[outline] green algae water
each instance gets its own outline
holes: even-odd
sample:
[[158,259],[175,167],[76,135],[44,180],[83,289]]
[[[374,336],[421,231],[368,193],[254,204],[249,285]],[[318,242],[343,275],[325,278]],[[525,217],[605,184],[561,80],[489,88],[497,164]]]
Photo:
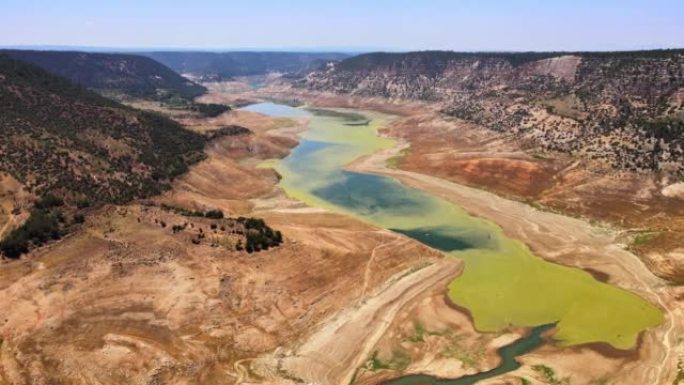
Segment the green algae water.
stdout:
[[502,360],[501,365],[489,371],[484,372],[455,379],[443,379],[432,376],[419,374],[413,375],[409,375],[385,382],[384,385],[472,385],[483,380],[496,377],[517,369],[522,365],[514,359],[519,356],[530,352],[543,343],[542,334],[551,329],[555,325],[545,325],[533,329],[529,335],[509,345],[502,347],[497,351]]
[[389,177],[345,171],[344,167],[355,159],[395,145],[393,141],[377,136],[377,130],[389,117],[374,113],[351,114],[294,108],[265,103],[251,106],[250,110],[271,115],[305,117],[310,121],[309,130],[302,134],[300,144],[284,159],[270,164],[283,176],[280,185],[291,197],[311,205],[349,214],[380,227],[399,232],[465,261],[465,271],[448,286],[448,296],[454,303],[469,310],[479,332],[500,332],[510,327],[538,327],[555,324],[554,340],[565,346],[597,342],[605,342],[618,349],[629,349],[635,345],[640,332],[663,322],[663,316],[659,309],[635,294],[598,281],[585,271],[548,262],[532,254],[523,243],[506,237],[497,225],[489,221],[471,216],[454,204],[416,189],[408,187]]

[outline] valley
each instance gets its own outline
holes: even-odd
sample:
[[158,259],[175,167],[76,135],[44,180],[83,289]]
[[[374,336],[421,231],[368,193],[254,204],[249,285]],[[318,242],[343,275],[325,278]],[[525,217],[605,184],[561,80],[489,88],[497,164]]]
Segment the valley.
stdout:
[[[356,182],[354,178],[363,179],[362,174],[357,175],[344,174],[332,177],[331,180],[336,183],[335,187],[331,189],[334,195],[330,195],[324,187],[325,183],[321,186],[321,181],[328,178],[316,178],[312,179],[309,177],[328,169],[330,162],[336,163],[335,159],[342,159],[340,164],[344,164],[355,157],[353,150],[351,155],[345,155],[340,149],[349,147],[350,143],[354,143],[355,138],[359,137],[363,138],[362,134],[357,134],[349,130],[356,130],[358,126],[346,125],[343,123],[335,128],[326,121],[327,117],[324,115],[320,117],[313,117],[314,127],[322,125],[320,131],[316,129],[309,131],[304,134],[305,141],[296,149],[294,153],[287,158],[283,164],[279,164],[275,166],[283,178],[281,185],[289,195],[308,202],[313,205],[327,207],[337,210],[348,211],[354,215],[358,215],[382,226],[390,227],[397,231],[402,232],[418,239],[422,242],[445,251],[452,251],[451,254],[466,261],[466,270],[469,263],[473,263],[480,260],[479,264],[483,264],[487,267],[483,270],[483,274],[491,274],[495,272],[493,276],[499,277],[495,286],[497,291],[503,286],[503,290],[508,293],[512,292],[502,284],[501,279],[509,274],[517,278],[521,276],[522,271],[515,273],[508,272],[504,270],[498,271],[482,261],[489,259],[491,264],[491,259],[497,258],[485,253],[479,254],[473,250],[479,248],[489,249],[486,245],[487,241],[475,247],[478,243],[468,245],[464,242],[471,241],[478,242],[477,226],[473,224],[459,228],[467,230],[464,234],[462,230],[458,230],[459,226],[453,227],[440,228],[440,222],[437,218],[448,218],[451,220],[462,217],[455,213],[447,216],[429,217],[428,223],[435,227],[425,228],[420,226],[420,219],[416,219],[429,214],[430,210],[428,205],[416,203],[415,198],[406,192],[402,193],[392,193],[392,184],[387,181],[377,182],[371,182],[372,179],[366,179],[362,182]],[[637,259],[634,266],[627,268],[623,267],[619,261],[612,269],[617,269],[622,270],[617,273],[621,278],[617,281],[624,283],[630,282],[629,287],[633,290],[640,286],[640,291],[646,294],[649,298],[654,299],[660,304],[664,304],[663,298],[669,298],[669,295],[661,293],[657,294],[649,289],[650,285],[658,285],[650,272],[644,268]],[[486,293],[483,297],[479,297],[472,304],[478,306],[491,303],[494,309],[496,308],[499,315],[493,317],[498,320],[505,319],[511,320],[512,324],[507,324],[506,328],[511,327],[508,325],[515,325],[515,311],[524,318],[523,313],[519,313],[521,304],[515,302],[515,297],[528,299],[532,298],[530,294],[516,293],[513,290],[514,295],[509,298],[505,297],[504,302],[497,304],[491,302],[493,298],[501,298],[501,294],[489,293],[489,300]],[[468,291],[468,289],[474,289],[473,293],[477,293],[478,296],[482,296],[487,291],[477,287],[484,285],[487,280],[487,275],[482,275],[482,273],[476,273],[472,275],[472,281],[468,281],[468,275],[458,278],[450,285],[451,289],[460,294]],[[370,165],[371,161],[365,161],[352,163],[352,169],[359,170],[366,172],[381,173],[394,176],[402,173],[398,172],[394,173],[383,166],[385,161],[397,149],[389,148],[385,145],[387,149],[383,155],[379,157],[382,160],[372,163],[376,166]],[[612,258],[601,254],[603,252],[595,251],[594,258],[586,258],[593,260],[598,258],[601,262],[595,262],[598,267],[583,265],[587,270],[600,277],[599,273],[609,276],[611,280],[616,279],[607,272],[609,266],[616,263],[614,259],[610,264],[606,259]],[[560,248],[564,251],[562,255],[554,255],[551,260],[561,261],[565,264],[574,265],[578,262],[579,258],[577,254],[578,250],[573,250],[572,246],[564,248],[556,244],[554,250],[557,253]],[[589,313],[597,316],[604,322],[611,322],[598,314],[608,314],[617,315],[614,311],[605,308],[607,304],[617,304],[616,299],[608,299],[604,302],[600,303],[599,297],[595,294],[590,294],[585,297],[599,301],[599,307],[604,309],[606,313],[599,309],[586,311]],[[526,231],[535,232],[534,238],[528,232],[526,240],[535,247],[540,242],[538,239],[548,238],[554,232],[549,233],[549,228],[543,228],[544,232],[540,234],[538,229]],[[540,281],[540,285],[550,288],[555,286],[554,291],[547,291],[553,299],[550,303],[563,306],[558,301],[559,295],[555,290],[558,290],[558,286],[559,278],[552,278],[554,283],[544,284]],[[390,218],[383,217],[382,208],[386,206],[389,207],[403,207],[405,208],[398,212],[394,209]],[[537,299],[529,302],[533,307],[534,314],[539,314],[540,304],[545,303],[544,299],[533,297]],[[615,321],[622,325],[619,327],[629,327],[622,320],[627,319],[637,320],[633,315],[627,315],[625,316],[616,316]],[[592,326],[581,326],[576,330],[585,332],[589,329],[599,332],[601,329],[599,325],[594,323]],[[525,217],[519,210],[525,210],[525,206],[521,204],[519,209],[512,211],[521,216],[510,215],[515,219],[519,227],[520,219]],[[490,210],[485,216],[493,219],[497,221],[501,220],[501,214],[505,211],[494,214]],[[393,369],[402,371],[410,368],[411,363],[410,358],[410,353],[405,353],[405,359],[409,358],[404,367]],[[592,231],[588,231],[581,229],[578,233],[590,239],[595,238],[597,234],[591,234]],[[461,197],[454,199],[453,194],[449,197],[455,202],[461,204],[464,199],[477,201],[477,198],[469,197],[465,198]],[[533,268],[528,268],[524,270],[528,273],[535,272],[541,276],[548,274]],[[664,330],[662,331],[664,338],[669,339],[674,337],[670,334],[673,329]],[[667,352],[661,349],[655,348],[660,351],[653,356],[666,357],[670,355]],[[364,146],[369,146],[373,147],[372,140],[361,139],[358,143],[363,143]],[[305,157],[322,156],[325,162],[309,160]],[[642,374],[647,377],[638,379],[634,379],[634,383],[640,383],[637,381],[649,381],[648,377],[654,373]],[[563,221],[556,218],[549,218],[547,223],[562,223]],[[642,278],[636,280],[631,269],[636,269]],[[382,191],[382,197],[373,197],[371,191]],[[606,326],[606,331],[615,332],[616,323],[610,326]],[[572,336],[560,345],[573,345]],[[627,343],[621,346],[620,349],[629,349],[636,340],[631,343]],[[400,230],[402,226],[408,226],[408,229],[419,228],[420,233],[416,234],[416,230]],[[478,325],[478,321],[476,317],[475,324],[480,332],[486,330],[482,325]],[[530,286],[535,293],[542,293],[539,287],[535,288],[534,283]],[[300,353],[295,353],[296,360],[306,362],[304,357],[299,357]],[[307,377],[309,381],[316,382],[315,378],[321,382],[321,377]],[[418,185],[417,183],[405,182],[410,185],[419,186],[424,189],[427,184]],[[595,348],[599,351],[606,351],[605,347],[599,348],[602,344],[596,344]],[[472,193],[475,197],[484,193],[471,189]],[[553,338],[565,338],[562,333],[555,333]],[[501,305],[504,303],[514,306],[508,309],[508,313],[506,316],[506,307]],[[488,196],[478,198],[482,201],[486,202],[492,198]],[[506,259],[512,258],[511,251],[505,251]],[[536,278],[530,277],[524,280],[530,285],[530,280],[534,282]],[[533,321],[533,325],[540,325],[546,323],[543,321]],[[514,205],[516,203],[502,199],[502,201],[509,205]],[[461,287],[458,286],[459,280],[467,281]],[[443,214],[447,209],[441,207],[437,210]],[[612,341],[613,346],[619,347],[620,343],[616,341]],[[464,252],[454,252],[456,249],[464,248]],[[575,243],[576,239],[568,239],[569,243]],[[460,234],[461,239],[453,238],[456,234]],[[642,281],[643,277],[647,277],[648,284]],[[561,325],[565,324],[572,329],[568,322],[561,322]],[[585,344],[591,340],[585,340],[578,343]],[[378,147],[383,149],[383,143],[379,142]],[[534,226],[538,218],[535,218],[531,225]],[[622,310],[627,309],[622,305],[618,305]],[[436,188],[431,186],[430,190],[435,192]],[[416,215],[421,217],[408,217],[407,215]],[[442,190],[439,196],[446,196]],[[452,299],[442,306],[448,306]],[[477,215],[482,215],[481,208]],[[313,375],[308,370],[306,375]],[[374,121],[383,119],[375,117]],[[571,289],[576,293],[577,287]],[[478,314],[471,311],[467,314]],[[362,129],[368,131],[368,126]],[[413,206],[419,207],[414,211]],[[377,187],[373,183],[380,183]],[[618,335],[625,335],[617,331]],[[386,375],[387,371],[380,371]],[[339,382],[337,381],[323,381],[326,382]],[[437,335],[444,332],[440,330]],[[321,351],[325,351],[328,349],[319,349]],[[471,210],[471,205],[466,207]],[[669,326],[674,328],[674,323]],[[634,372],[629,375],[634,377]],[[294,166],[294,170],[288,168]],[[671,355],[669,359],[675,359]],[[583,250],[585,255],[588,251]],[[292,156],[302,158],[291,158]],[[482,237],[480,236],[480,242],[482,242]],[[403,182],[406,179],[400,178]],[[435,240],[430,240],[431,236]],[[587,278],[592,277],[587,274]],[[595,278],[590,278],[591,282]],[[405,348],[400,348],[400,350],[405,350]],[[302,177],[297,176],[301,173]],[[266,111],[271,110],[268,107]],[[281,106],[278,110],[282,110]],[[337,148],[334,146],[342,146]],[[302,179],[305,174],[307,176]],[[417,214],[409,214],[415,212]],[[591,339],[595,337],[587,337]],[[396,345],[393,349],[397,349]],[[654,321],[658,323],[661,321]]]
[[631,246],[659,276],[676,282],[681,281],[682,219],[684,215],[684,200],[672,194],[681,178],[681,163],[679,159],[681,132],[682,52],[677,50],[610,53],[495,53],[485,54],[436,51],[368,54],[333,63],[298,79],[271,87],[271,92],[294,93],[330,104],[367,105],[403,111],[404,123],[395,125],[390,135],[403,138],[412,144],[403,157],[395,159],[398,167],[441,177],[459,183],[485,189],[547,209],[606,223],[626,230],[626,237],[639,238]]
[[[66,200],[57,208],[84,221],[69,221],[61,238],[30,249],[19,259],[0,265],[0,308],[6,318],[0,324],[0,383],[291,384],[573,384],[676,384],[683,347],[679,337],[684,330],[679,251],[680,200],[672,176],[597,171],[572,153],[542,151],[518,138],[447,113],[437,101],[300,88],[298,80],[272,74],[217,82],[193,77],[209,92],[189,100],[190,105],[226,106],[214,114],[131,95],[109,106],[96,95],[73,89],[71,98],[128,120],[121,132],[99,131],[102,124],[85,125],[90,136],[66,136],[44,119],[36,132],[49,133],[64,145],[83,142],[82,152],[93,159],[94,180],[104,181],[110,197],[118,197],[116,179],[137,172],[136,181],[155,190],[132,190],[124,200],[90,195],[92,206],[78,207],[79,195],[61,184]],[[47,188],[27,189],[45,170],[36,167],[29,176],[0,175],[0,236],[22,226],[34,202],[44,202]],[[156,128],[166,127],[164,159],[184,159],[181,164],[136,157],[157,141]],[[9,144],[30,143],[17,149],[31,151],[43,144],[44,137],[16,132]],[[58,100],[60,89],[31,84],[31,91],[45,100]],[[124,171],[112,174],[97,166],[105,161]],[[7,88],[21,106],[26,101],[14,85]],[[69,176],[81,178],[88,173],[72,165]],[[140,135],[129,127],[141,127],[152,135]],[[11,167],[22,166],[17,155]]]

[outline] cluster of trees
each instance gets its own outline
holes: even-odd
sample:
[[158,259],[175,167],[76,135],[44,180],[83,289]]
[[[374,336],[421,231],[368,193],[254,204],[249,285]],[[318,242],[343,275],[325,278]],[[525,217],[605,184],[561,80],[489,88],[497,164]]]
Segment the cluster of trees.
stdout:
[[0,243],[0,253],[6,257],[12,259],[17,259],[23,254],[28,252],[32,247],[42,246],[51,240],[55,240],[59,239],[67,233],[70,225],[85,223],[85,216],[78,212],[74,214],[73,219],[69,224],[62,211],[65,204],[63,199],[52,194],[46,194],[35,203],[26,222],[21,226],[10,232]]
[[154,60],[143,56],[126,54],[48,51],[9,50],[3,52],[14,58],[36,65],[51,73],[63,77],[88,88],[110,92],[121,93],[140,98],[164,101],[178,99],[188,102],[203,94],[207,91],[205,87],[190,81],[167,67]]
[[207,136],[208,140],[212,140],[220,137],[229,136],[247,135],[252,134],[252,131],[247,128],[241,126],[235,125],[228,125],[230,126],[225,126],[211,132]]
[[222,211],[217,209],[213,209],[215,210],[210,210],[205,212],[204,215],[204,217],[214,219],[220,219],[224,218],[224,215]]
[[236,76],[262,75],[274,72],[283,73],[298,72],[323,61],[338,60],[348,56],[347,54],[333,53],[278,52],[162,52],[153,52],[144,54],[171,68],[179,73],[190,73],[201,75],[206,80],[213,80],[230,79]]
[[278,246],[283,242],[282,233],[279,231],[275,231],[267,225],[263,219],[239,217],[236,222],[243,224],[245,231],[246,240],[245,249],[248,253],[257,252]]
[[[244,240],[239,240],[236,245],[236,251],[246,251],[250,253],[267,250],[272,247],[276,247],[283,243],[283,237],[281,232],[273,229],[267,225],[263,219],[247,217],[227,218],[221,210],[215,209],[206,211],[189,210],[166,205],[162,205],[162,208],[186,216],[208,218],[218,221],[210,224],[210,229],[216,233],[220,228],[220,231],[244,236]],[[189,226],[194,227],[192,224],[184,223],[185,224],[172,226],[173,234],[182,232]],[[194,244],[199,244],[205,237],[204,231],[199,227],[199,233],[196,238],[191,239]]]
[[204,217],[212,219],[224,219],[224,213],[219,209],[212,209],[207,211],[195,210],[191,210],[179,207],[171,206],[166,204],[162,204],[161,207],[165,210],[171,211],[177,214],[182,215],[188,217]]
[[[107,203],[123,204],[135,199],[155,195],[166,189],[173,178],[187,171],[189,165],[204,158],[205,136],[187,130],[176,122],[159,114],[137,110],[116,102],[35,66],[9,57],[0,52],[0,152],[0,167],[25,185],[29,192],[43,197],[36,203],[29,219],[24,225],[12,232],[2,241],[0,252],[7,257],[16,258],[31,248],[63,235],[72,225],[84,222],[85,218],[78,210]],[[64,220],[64,213],[75,213],[72,221]]]
[[[133,199],[155,195],[167,188],[169,179],[187,171],[188,165],[205,158],[203,150],[207,137],[185,130],[181,125],[159,114],[136,110],[103,97],[33,66],[0,54],[0,75],[4,80],[0,85],[0,144],[0,166],[39,195],[51,191],[65,191],[89,204],[108,203],[124,203]],[[105,146],[103,138],[122,144],[123,151],[112,152],[112,146]]]
[[641,123],[641,126],[647,135],[657,139],[662,139],[668,142],[684,142],[684,119],[659,119],[653,121]]
[[8,258],[15,259],[27,252],[31,246],[40,246],[51,240],[59,239],[63,235],[59,222],[61,216],[56,212],[45,209],[34,209],[26,222],[21,226],[11,232],[0,243],[0,252]]
[[19,257],[28,251],[31,245],[39,246],[52,239],[59,239],[62,235],[59,223],[64,221],[62,214],[56,208],[64,205],[64,200],[49,193],[36,202],[29,218],[24,224],[10,233],[0,244],[0,252],[7,257],[14,259]]
[[189,110],[197,112],[206,117],[215,117],[224,113],[231,110],[231,109],[228,105],[209,103],[210,104],[198,103],[193,103],[189,106]]

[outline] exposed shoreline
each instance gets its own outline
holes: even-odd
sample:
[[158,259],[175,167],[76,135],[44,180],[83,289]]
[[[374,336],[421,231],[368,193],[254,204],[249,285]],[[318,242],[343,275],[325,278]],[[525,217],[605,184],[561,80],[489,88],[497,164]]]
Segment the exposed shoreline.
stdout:
[[[433,194],[457,205],[472,215],[490,220],[502,228],[506,236],[523,241],[533,252],[546,260],[588,271],[601,281],[630,290],[658,305],[666,315],[665,321],[661,326],[641,334],[636,347],[626,352],[620,352],[599,343],[567,348],[573,350],[588,348],[608,357],[649,360],[652,366],[659,368],[655,377],[646,373],[643,380],[658,383],[664,378],[674,377],[678,359],[672,348],[676,343],[676,330],[684,330],[684,325],[674,314],[678,309],[671,296],[664,288],[666,281],[654,275],[637,256],[623,249],[617,240],[617,234],[608,229],[596,227],[581,219],[536,209],[522,202],[510,200],[490,192],[458,184],[424,174],[386,167],[387,159],[401,155],[402,151],[411,146],[408,142],[392,138],[397,143],[394,147],[356,159],[345,168],[350,171],[377,174],[389,176],[408,186]],[[336,109],[331,104],[323,108]],[[292,133],[295,140],[299,140],[296,133]],[[344,110],[350,106],[336,107]],[[366,110],[374,111],[373,107]]]
[[[589,349],[610,358],[625,358],[643,365],[647,359],[653,368],[658,367],[657,371],[643,371],[643,381],[661,383],[662,379],[674,376],[676,372],[677,356],[670,347],[675,344],[675,330],[682,330],[682,325],[675,321],[674,314],[676,307],[666,290],[659,290],[666,282],[652,274],[638,257],[624,250],[617,243],[615,234],[609,230],[592,226],[583,220],[538,210],[521,202],[509,200],[489,192],[453,183],[439,178],[412,172],[388,168],[385,161],[399,154],[410,145],[399,140],[397,146],[355,160],[345,168],[351,171],[387,175],[411,187],[434,194],[460,206],[472,215],[485,218],[499,225],[507,236],[523,241],[537,254],[550,261],[586,270],[602,281],[633,291],[659,305],[667,314],[665,324],[641,334],[637,347],[622,354],[614,351],[604,351],[603,347],[595,344],[564,348],[574,352]],[[296,133],[290,133],[294,139],[298,140]],[[573,254],[582,254],[578,258]],[[334,109],[333,105],[325,107]]]
[[[609,284],[628,289],[659,305],[666,315],[664,324],[640,336],[639,343],[652,340],[648,349],[651,364],[660,368],[655,378],[644,378],[645,383],[660,384],[663,378],[671,378],[675,375],[678,357],[673,348],[676,344],[676,337],[684,328],[680,318],[674,313],[681,312],[665,288],[666,282],[652,273],[637,256],[623,249],[617,242],[617,235],[606,229],[595,227],[579,219],[536,209],[521,202],[509,200],[487,191],[461,185],[428,175],[386,167],[386,160],[399,155],[401,151],[409,147],[409,143],[402,142],[393,148],[360,158],[345,167],[351,171],[384,175],[392,177],[408,186],[433,194],[456,204],[472,215],[488,219],[500,226],[509,237],[523,241],[536,254],[550,261],[566,265],[602,273],[609,278]],[[640,356],[635,350],[629,356]],[[584,254],[579,259],[576,254]]]

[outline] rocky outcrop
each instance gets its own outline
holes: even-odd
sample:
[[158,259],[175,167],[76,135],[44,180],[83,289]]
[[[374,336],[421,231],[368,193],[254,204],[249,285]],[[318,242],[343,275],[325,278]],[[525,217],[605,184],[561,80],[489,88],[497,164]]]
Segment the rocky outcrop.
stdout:
[[684,175],[684,50],[634,52],[556,54],[552,53],[490,53],[418,52],[397,54],[377,53],[358,56],[338,62],[332,62],[295,81],[293,86],[313,90],[355,95],[420,100],[439,103],[445,113],[486,127],[499,132],[512,134],[537,150],[570,153],[582,157],[598,168]]

